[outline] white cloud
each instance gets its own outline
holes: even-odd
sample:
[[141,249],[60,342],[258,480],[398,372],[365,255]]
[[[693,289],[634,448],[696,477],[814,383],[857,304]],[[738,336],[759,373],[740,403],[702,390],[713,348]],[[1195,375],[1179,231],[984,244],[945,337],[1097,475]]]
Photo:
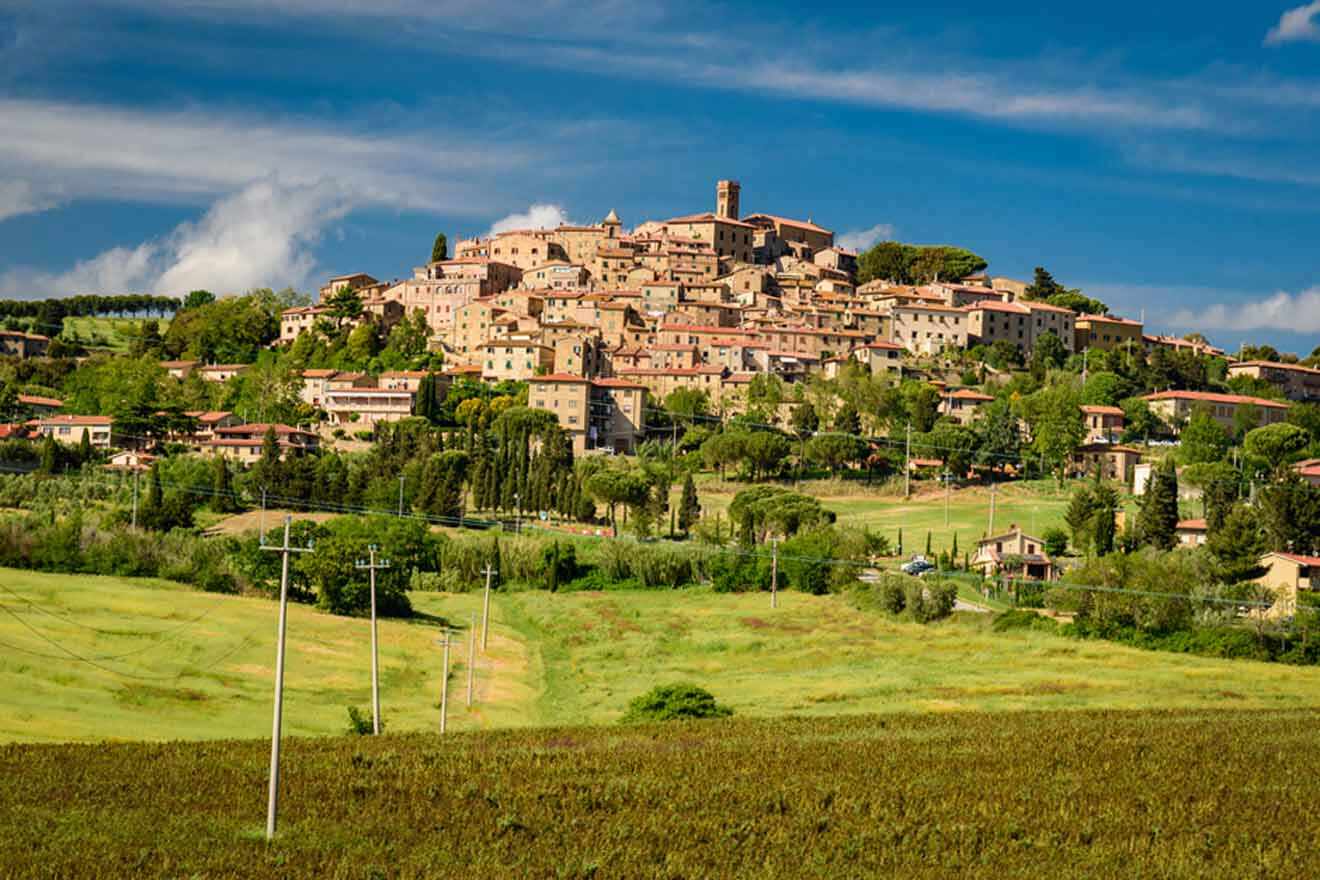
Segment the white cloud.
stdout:
[[1170,324],[1192,330],[1220,330],[1229,331],[1270,330],[1291,333],[1320,333],[1320,285],[1295,294],[1281,291],[1260,299],[1229,303],[1219,303],[1178,311],[1169,320]]
[[894,234],[894,227],[890,224],[881,223],[865,229],[846,232],[836,238],[836,244],[841,247],[859,252],[864,250],[881,240],[891,239]]
[[50,193],[39,193],[27,180],[0,181],[0,221],[25,214],[41,212],[55,206],[59,201]]
[[199,287],[228,293],[259,286],[303,286],[316,267],[311,249],[327,226],[346,215],[351,201],[348,192],[336,183],[288,184],[272,177],[253,183],[234,194],[217,201],[198,221],[182,223],[166,236],[131,247],[114,248],[79,263],[64,273],[52,274],[15,270],[0,276],[0,295],[58,296],[86,292],[144,292],[175,296]]
[[1291,9],[1283,13],[1277,25],[1270,29],[1263,42],[1267,46],[1275,46],[1290,42],[1320,42],[1320,23],[1316,22],[1320,14],[1320,0]]
[[60,194],[69,199],[81,197],[200,201],[227,194],[274,173],[287,184],[308,184],[328,179],[337,181],[362,201],[419,210],[443,209],[452,213],[475,214],[483,181],[530,163],[530,155],[520,146],[489,142],[483,137],[438,133],[357,135],[336,129],[332,123],[310,124],[251,115],[197,110],[163,114],[101,105],[0,99],[0,118],[5,119],[5,134],[0,140],[0,176],[26,181],[28,200],[39,204]]
[[487,235],[516,230],[549,229],[562,225],[571,224],[562,206],[551,204],[536,203],[530,206],[526,212],[510,214],[493,223]]

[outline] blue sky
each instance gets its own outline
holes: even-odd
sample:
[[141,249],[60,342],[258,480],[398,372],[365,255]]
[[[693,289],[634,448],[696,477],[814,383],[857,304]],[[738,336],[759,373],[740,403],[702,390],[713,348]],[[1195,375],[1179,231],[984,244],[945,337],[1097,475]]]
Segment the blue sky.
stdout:
[[1163,331],[1201,331],[1228,347],[1248,338],[1307,354],[1320,335],[1320,5],[1164,3],[954,5],[937,0],[908,4],[647,3],[601,0],[541,4],[467,0],[0,0],[0,296],[293,286],[312,288],[326,275],[362,270],[383,278],[403,277],[426,258],[435,231],[456,237],[485,232],[513,215],[594,222],[613,207],[627,224],[712,208],[715,179],[734,176],[743,184],[743,208],[812,218],[858,244],[885,233],[910,242],[964,244],[990,259],[992,272],[1025,278],[1035,264]]

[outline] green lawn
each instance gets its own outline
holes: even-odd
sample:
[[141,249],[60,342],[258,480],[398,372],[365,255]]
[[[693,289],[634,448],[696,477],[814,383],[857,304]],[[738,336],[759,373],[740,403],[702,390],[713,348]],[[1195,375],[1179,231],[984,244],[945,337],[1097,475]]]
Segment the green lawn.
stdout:
[[[126,351],[129,343],[129,335],[141,325],[144,319],[136,318],[116,318],[100,316],[85,316],[64,318],[62,336],[67,340],[77,339],[87,348],[100,348],[118,352]],[[151,318],[158,321],[162,336],[170,324],[170,317]]]
[[[476,706],[464,707],[466,632],[460,632],[452,652],[451,727],[456,730],[532,725],[613,723],[633,697],[657,683],[686,680],[702,684],[745,716],[826,715],[882,712],[1163,707],[1297,708],[1320,705],[1320,669],[1158,653],[1034,632],[993,633],[989,615],[966,613],[938,625],[920,626],[853,609],[844,598],[783,593],[774,611],[765,595],[687,591],[495,594],[491,651],[479,658]],[[203,594],[164,582],[40,574],[0,569],[0,582],[28,602],[2,592],[0,679],[8,710],[0,716],[0,741],[262,737],[269,732],[277,605],[269,600]],[[294,604],[290,612],[284,729],[291,734],[333,734],[344,730],[347,705],[369,705],[368,626],[362,619],[336,617]],[[424,730],[437,726],[440,683],[439,617],[464,627],[480,605],[480,594],[413,594],[423,620],[381,623],[382,702],[390,730]],[[78,662],[42,636],[95,663]]]

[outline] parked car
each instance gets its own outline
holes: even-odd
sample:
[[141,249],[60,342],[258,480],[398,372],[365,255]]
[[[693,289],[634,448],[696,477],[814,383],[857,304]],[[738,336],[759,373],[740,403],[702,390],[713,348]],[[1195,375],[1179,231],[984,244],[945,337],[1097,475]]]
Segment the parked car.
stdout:
[[917,556],[910,561],[902,565],[900,569],[903,573],[911,575],[918,576],[935,569],[935,565],[921,556]]

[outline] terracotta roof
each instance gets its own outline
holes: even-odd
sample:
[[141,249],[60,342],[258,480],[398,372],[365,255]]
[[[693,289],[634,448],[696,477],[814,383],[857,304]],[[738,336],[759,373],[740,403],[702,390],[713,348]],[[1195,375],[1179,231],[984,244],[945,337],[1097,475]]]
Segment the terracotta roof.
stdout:
[[1288,409],[1288,404],[1256,397],[1239,395],[1179,390],[1169,390],[1145,395],[1141,399],[1151,401],[1182,399],[1186,400],[1237,405],[1252,405],[1278,409]]
[[878,340],[859,347],[862,349],[876,349],[896,351],[901,351],[906,349],[903,345],[888,341]]
[[1207,523],[1205,519],[1192,519],[1180,520],[1176,526],[1176,530],[1191,531],[1205,531],[1207,528]]
[[963,306],[967,311],[980,310],[1007,312],[1020,315],[1029,315],[1030,311],[1025,306],[1015,303],[1010,303],[999,300],[988,299],[979,301]]
[[1114,415],[1123,416],[1124,412],[1121,408],[1116,406],[1096,405],[1081,405],[1080,410],[1085,413],[1089,414],[1106,415]]
[[35,420],[35,424],[42,426],[75,425],[100,426],[112,426],[113,420],[110,416],[90,415],[59,414]]
[[286,436],[297,434],[315,436],[314,432],[307,431],[287,425],[271,423],[251,423],[221,428],[216,429],[217,434],[229,436],[236,436],[250,434],[264,434],[272,428],[277,436]]
[[17,397],[19,404],[38,406],[45,406],[53,408],[59,408],[63,406],[64,402],[58,399],[33,395],[19,394]]
[[1320,567],[1320,557],[1280,552],[1276,552],[1272,554],[1309,567]]
[[813,231],[833,235],[832,231],[819,226],[809,221],[802,221],[764,213],[747,214],[748,218],[755,217],[763,217],[772,221],[777,224],[793,226]]
[[557,373],[531,377],[528,381],[533,384],[540,383],[563,383],[586,384],[590,382],[586,377],[563,373]]
[[201,367],[200,369],[204,371],[223,371],[244,370],[251,365],[245,364],[214,364]]
[[710,212],[696,214],[682,216],[669,219],[664,223],[684,223],[717,222],[724,224],[744,227],[750,229],[757,228],[752,224],[726,217],[719,217]]
[[1074,314],[1072,310],[1048,303],[1035,301],[1018,301],[1025,307],[1031,311],[1047,311],[1059,313]]
[[193,366],[199,363],[195,360],[174,360],[172,361],[161,361],[159,365],[163,368],[168,370],[169,369],[181,368],[189,366]]
[[339,371],[332,369],[311,369],[302,371],[301,376],[306,379],[309,378],[328,378],[337,375]]
[[1077,317],[1077,321],[1096,321],[1123,324],[1141,327],[1143,323],[1130,319],[1107,315],[1081,314]]
[[992,401],[994,396],[989,395],[970,389],[959,389],[945,394],[946,398],[968,400]]
[[602,378],[590,380],[592,385],[598,387],[637,390],[645,390],[645,386],[619,378]]
[[1228,369],[1230,372],[1235,369],[1245,367],[1254,367],[1274,369],[1320,375],[1320,369],[1315,369],[1303,366],[1299,364],[1290,364],[1268,361],[1241,361],[1229,365]]

